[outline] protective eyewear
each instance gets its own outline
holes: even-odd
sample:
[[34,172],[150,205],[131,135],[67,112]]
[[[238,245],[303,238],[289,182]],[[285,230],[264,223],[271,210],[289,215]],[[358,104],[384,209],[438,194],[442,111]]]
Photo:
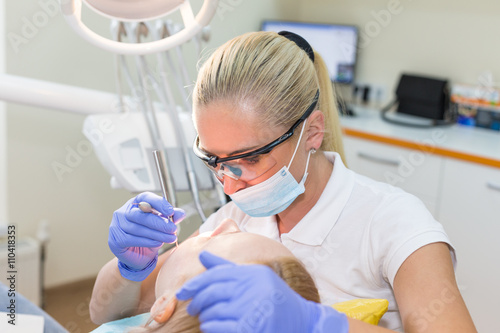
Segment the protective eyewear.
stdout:
[[244,153],[222,158],[214,155],[209,155],[199,147],[199,137],[197,136],[193,145],[193,150],[196,156],[202,160],[205,164],[216,176],[219,180],[223,180],[223,176],[226,175],[236,180],[240,179],[246,181],[252,180],[262,175],[278,163],[273,157],[264,155],[270,153],[274,148],[292,137],[295,130],[312,112],[316,107],[319,96],[319,91],[318,89],[312,103],[302,116],[292,125],[290,129],[277,139],[266,145],[250,152]]

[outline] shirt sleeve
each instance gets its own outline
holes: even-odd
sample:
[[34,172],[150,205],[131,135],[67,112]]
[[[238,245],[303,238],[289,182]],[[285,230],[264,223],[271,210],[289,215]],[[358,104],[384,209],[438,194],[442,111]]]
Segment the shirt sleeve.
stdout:
[[381,207],[377,210],[372,221],[371,234],[371,238],[374,260],[383,279],[393,285],[395,276],[403,263],[413,252],[426,245],[438,242],[443,242],[449,245],[451,255],[454,267],[456,266],[456,262],[455,251],[442,225],[434,219],[432,215],[418,198],[410,194],[402,192],[395,197],[389,197]]

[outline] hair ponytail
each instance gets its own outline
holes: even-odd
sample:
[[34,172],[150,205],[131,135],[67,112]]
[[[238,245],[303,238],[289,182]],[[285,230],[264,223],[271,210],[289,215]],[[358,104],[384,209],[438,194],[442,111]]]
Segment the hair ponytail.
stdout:
[[342,139],[340,123],[337,105],[337,99],[335,95],[326,65],[321,56],[315,51],[315,58],[314,65],[319,82],[320,92],[320,98],[318,106],[318,109],[323,112],[325,120],[325,131],[322,144],[320,148],[324,151],[333,151],[338,152],[345,164],[344,149]]

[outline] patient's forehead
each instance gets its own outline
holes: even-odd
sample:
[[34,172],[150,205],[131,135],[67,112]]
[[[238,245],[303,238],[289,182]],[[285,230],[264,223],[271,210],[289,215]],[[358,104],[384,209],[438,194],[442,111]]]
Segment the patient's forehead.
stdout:
[[203,251],[207,251],[236,263],[246,263],[253,262],[257,260],[267,260],[285,256],[294,256],[283,244],[266,237],[256,234],[244,232],[236,232],[234,233],[222,234],[212,237],[206,234],[191,238],[183,242],[167,261],[171,261],[183,266],[187,264],[199,267],[204,270],[198,258],[199,254]]
[[252,260],[271,259],[284,256],[293,256],[293,254],[282,244],[267,237],[253,233],[243,232],[234,232],[236,233],[223,234],[213,237],[209,237],[203,234],[198,237],[189,239],[184,242],[184,248],[190,247],[190,250],[198,254],[203,250],[209,251],[226,259],[239,263],[248,263],[242,260]]
[[243,232],[235,232],[237,233],[223,234],[211,237],[205,234],[185,240],[170,256],[165,262],[157,278],[156,291],[157,298],[168,290],[179,289],[186,280],[199,274],[205,270],[199,260],[199,252],[205,250],[236,263],[243,264],[275,259],[281,257],[293,257],[293,254],[282,244],[267,237],[251,233]]
[[228,234],[225,240],[223,248],[228,250],[227,251],[216,253],[221,247],[219,244],[211,243],[208,244],[206,250],[210,251],[213,248],[214,253],[224,258],[240,263],[247,263],[247,260],[263,260],[286,256],[293,256],[293,254],[282,244],[276,241],[260,235],[240,232],[231,237]]

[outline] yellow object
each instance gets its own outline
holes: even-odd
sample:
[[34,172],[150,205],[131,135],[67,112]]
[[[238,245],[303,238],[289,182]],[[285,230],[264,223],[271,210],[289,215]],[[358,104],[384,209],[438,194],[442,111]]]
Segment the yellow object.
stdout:
[[348,317],[362,321],[370,324],[377,325],[382,316],[384,315],[388,308],[389,301],[385,299],[356,299],[334,304],[332,307],[338,311],[346,314]]

